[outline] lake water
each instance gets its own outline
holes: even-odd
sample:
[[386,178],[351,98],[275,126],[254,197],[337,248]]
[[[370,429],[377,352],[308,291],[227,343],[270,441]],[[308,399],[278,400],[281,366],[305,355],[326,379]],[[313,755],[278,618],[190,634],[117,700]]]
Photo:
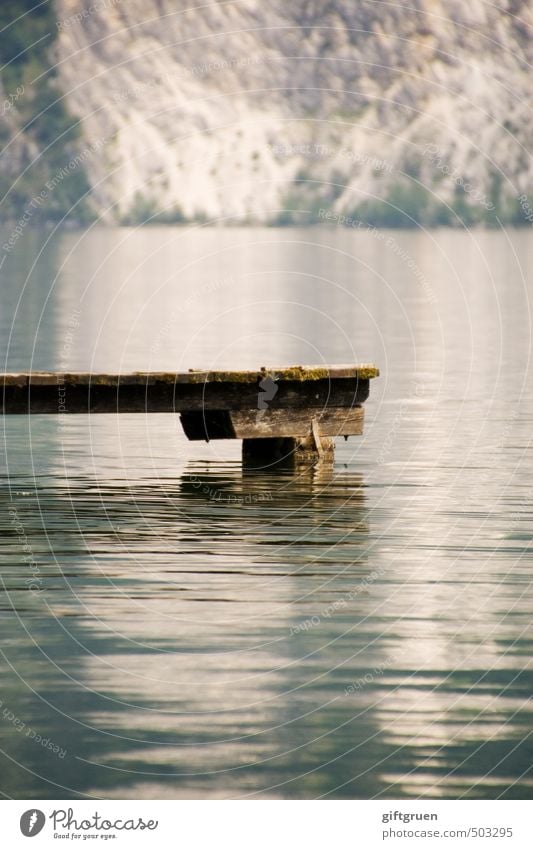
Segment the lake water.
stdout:
[[72,416],[61,430],[55,416],[4,417],[0,472],[0,556],[3,587],[0,615],[0,791],[14,798],[497,798],[533,798],[532,762],[533,388],[531,361],[533,234],[527,231],[360,232],[347,229],[192,229],[178,227],[23,233],[1,268],[0,370],[61,369],[105,371],[277,366],[282,364],[376,362],[383,375],[371,383],[364,436],[338,441],[335,466],[294,475],[243,473],[237,442],[188,443],[171,415]]

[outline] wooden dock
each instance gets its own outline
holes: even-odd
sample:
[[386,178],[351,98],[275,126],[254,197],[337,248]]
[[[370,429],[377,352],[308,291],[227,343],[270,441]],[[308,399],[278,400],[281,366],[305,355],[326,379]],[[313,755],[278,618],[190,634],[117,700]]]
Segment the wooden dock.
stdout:
[[67,373],[32,372],[0,374],[2,414],[56,414],[178,413],[185,433],[190,440],[243,439],[243,457],[251,465],[256,457],[268,461],[291,457],[293,461],[310,462],[333,457],[333,437],[355,435],[363,432],[363,403],[369,396],[369,381],[379,375],[379,370],[372,364],[357,365],[305,366],[262,368],[258,371],[237,371],[139,372],[127,374]]

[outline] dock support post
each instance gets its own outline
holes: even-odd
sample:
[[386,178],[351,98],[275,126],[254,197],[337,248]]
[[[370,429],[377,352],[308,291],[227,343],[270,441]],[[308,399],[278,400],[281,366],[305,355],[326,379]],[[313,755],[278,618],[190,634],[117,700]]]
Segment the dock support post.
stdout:
[[312,436],[302,437],[253,438],[243,439],[243,463],[246,467],[266,470],[274,466],[282,466],[291,468],[303,466],[307,467],[322,464],[333,464],[334,458],[334,438],[316,436],[313,432]]

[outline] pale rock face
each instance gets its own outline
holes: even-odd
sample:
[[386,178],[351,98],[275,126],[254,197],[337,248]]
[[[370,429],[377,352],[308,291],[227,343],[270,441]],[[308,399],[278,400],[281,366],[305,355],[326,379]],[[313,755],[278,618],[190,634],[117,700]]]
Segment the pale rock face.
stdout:
[[90,5],[82,0],[55,0],[59,34],[56,44],[58,71],[67,106],[81,121],[95,208],[106,221],[120,221],[142,202],[148,211],[180,212],[187,218],[204,217],[221,223],[275,221],[286,207],[302,210],[300,220],[315,220],[319,207],[349,214],[365,201],[384,198],[394,184],[419,180],[445,201],[452,200],[456,185],[444,169],[453,169],[471,187],[464,200],[471,204],[498,179],[504,194],[514,198],[532,186],[533,113],[532,109],[533,5],[529,0],[503,0],[498,5],[478,0],[400,0],[394,3],[365,0],[242,0],[193,4],[179,0],[94,0],[91,13],[81,17]]

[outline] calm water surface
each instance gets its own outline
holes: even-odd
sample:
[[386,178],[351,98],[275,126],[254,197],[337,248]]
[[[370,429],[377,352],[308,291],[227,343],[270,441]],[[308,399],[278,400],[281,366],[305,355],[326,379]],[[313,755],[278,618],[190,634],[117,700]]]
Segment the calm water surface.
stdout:
[[188,444],[173,415],[74,416],[61,429],[55,416],[4,417],[0,472],[1,643],[0,694],[1,793],[16,798],[127,797],[272,798],[532,798],[532,649],[533,501],[531,319],[533,235],[527,232],[387,232],[380,235],[339,229],[280,230],[149,228],[24,234],[1,266],[0,370],[34,369],[125,370],[250,367],[300,363],[377,362],[383,375],[371,385],[364,437],[338,441],[335,467],[295,475],[243,473],[237,443]]

